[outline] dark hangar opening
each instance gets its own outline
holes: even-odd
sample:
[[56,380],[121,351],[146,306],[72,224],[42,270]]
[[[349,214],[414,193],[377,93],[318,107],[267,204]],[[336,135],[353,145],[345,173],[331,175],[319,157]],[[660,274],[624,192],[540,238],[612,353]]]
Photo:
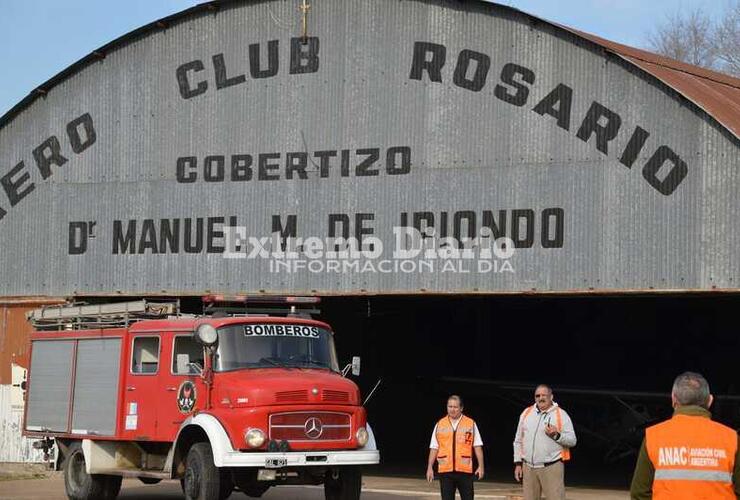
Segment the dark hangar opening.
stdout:
[[362,374],[358,382],[366,396],[380,378],[382,383],[366,407],[382,453],[381,472],[423,476],[430,433],[436,420],[443,415],[446,396],[452,393],[463,395],[467,412],[476,419],[484,437],[488,479],[511,480],[512,439],[520,411],[531,402],[535,384],[543,382],[554,386],[556,400],[571,414],[580,440],[567,469],[568,481],[583,484],[628,485],[644,427],[670,416],[670,388],[675,375],[686,370],[702,372],[718,399],[713,409],[716,418],[736,428],[740,427],[740,380],[737,376],[738,339],[733,319],[740,305],[739,295],[513,296],[432,296],[324,297],[321,316],[335,328],[340,361],[347,362],[355,354],[362,355]]

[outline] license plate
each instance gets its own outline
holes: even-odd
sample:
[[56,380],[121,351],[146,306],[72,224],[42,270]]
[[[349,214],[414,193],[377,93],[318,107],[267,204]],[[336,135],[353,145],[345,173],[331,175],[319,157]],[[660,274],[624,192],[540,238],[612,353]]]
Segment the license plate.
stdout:
[[287,458],[282,457],[278,458],[265,458],[265,467],[272,469],[279,468],[287,466]]

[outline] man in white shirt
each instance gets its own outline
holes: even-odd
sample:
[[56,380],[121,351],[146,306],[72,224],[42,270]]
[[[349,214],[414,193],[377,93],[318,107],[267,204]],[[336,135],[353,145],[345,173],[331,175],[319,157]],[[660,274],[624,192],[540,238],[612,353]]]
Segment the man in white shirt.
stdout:
[[548,500],[565,500],[564,473],[564,462],[570,459],[570,449],[576,445],[576,436],[570,416],[553,401],[553,391],[548,385],[539,385],[535,391],[535,405],[525,408],[520,417],[513,445],[514,451],[514,476],[517,481],[523,481],[524,500],[540,500],[543,492]]
[[[483,443],[476,423],[470,418],[462,414],[463,408],[462,400],[458,395],[453,395],[448,398],[447,405],[447,415],[438,421],[432,433],[426,476],[430,483],[434,478],[433,464],[437,461],[442,500],[454,500],[456,490],[460,493],[461,500],[472,500],[474,496],[473,480],[476,475],[479,480],[484,477],[484,462],[482,449]],[[477,461],[477,467],[473,473],[473,453]]]

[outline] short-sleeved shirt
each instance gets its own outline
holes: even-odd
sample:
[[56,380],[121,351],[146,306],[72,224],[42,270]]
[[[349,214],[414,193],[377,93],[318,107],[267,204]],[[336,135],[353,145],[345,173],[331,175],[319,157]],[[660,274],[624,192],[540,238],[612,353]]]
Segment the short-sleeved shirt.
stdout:
[[[483,446],[482,440],[477,424],[474,424],[474,440],[473,447]],[[436,437],[437,425],[435,425],[431,437],[429,448],[432,449],[439,449],[439,444]],[[449,419],[454,430],[456,430],[461,418],[459,418],[456,420]]]

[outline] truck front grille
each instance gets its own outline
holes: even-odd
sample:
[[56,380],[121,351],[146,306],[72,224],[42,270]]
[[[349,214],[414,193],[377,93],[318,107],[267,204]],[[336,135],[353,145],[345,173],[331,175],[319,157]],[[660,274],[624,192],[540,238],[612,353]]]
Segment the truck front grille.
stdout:
[[349,394],[348,392],[332,390],[324,390],[322,396],[322,400],[325,402],[349,402]]
[[269,438],[276,440],[301,441],[311,442],[320,441],[347,441],[351,439],[351,417],[348,413],[326,412],[302,411],[304,412],[290,412],[271,414],[269,420]]
[[308,390],[294,390],[292,391],[288,391],[276,392],[275,399],[277,403],[308,402]]

